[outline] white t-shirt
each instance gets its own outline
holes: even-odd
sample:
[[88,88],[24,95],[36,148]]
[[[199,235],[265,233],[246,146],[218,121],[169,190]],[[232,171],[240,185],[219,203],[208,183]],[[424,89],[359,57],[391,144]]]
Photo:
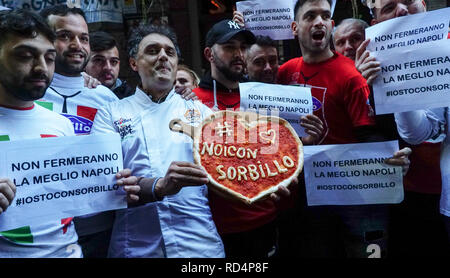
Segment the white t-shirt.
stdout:
[[[77,242],[78,238],[73,223],[72,218],[67,218],[48,223],[42,223],[41,225],[21,227],[13,230],[0,232],[0,257],[27,257],[31,258],[52,257],[82,257],[81,249]],[[13,141],[27,139],[68,136],[73,136],[74,132],[70,121],[56,113],[50,111],[38,105],[34,105],[29,109],[15,109],[0,107],[0,141]]]
[[[106,87],[101,85],[93,89],[90,89],[84,86],[84,79],[82,76],[76,77],[68,77],[55,73],[51,84],[43,98],[38,101],[39,104],[68,118],[72,122],[74,129],[76,135],[86,135],[90,133],[96,113],[103,106],[110,102],[118,100],[117,96],[110,90]],[[112,227],[114,216],[114,211],[91,214],[75,218],[77,232],[79,236],[91,234],[106,230]]]
[[47,90],[43,98],[38,101],[39,104],[44,106],[50,110],[60,113],[72,121],[76,135],[89,134],[96,114],[98,109],[110,102],[118,100],[117,96],[110,90],[107,87],[100,85],[94,89],[90,89],[84,86],[84,79],[82,76],[76,77],[68,77],[55,73],[51,85]]

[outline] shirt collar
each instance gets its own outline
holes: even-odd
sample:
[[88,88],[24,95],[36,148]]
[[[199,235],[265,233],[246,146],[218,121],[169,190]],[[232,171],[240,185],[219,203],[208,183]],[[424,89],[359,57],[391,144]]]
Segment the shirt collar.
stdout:
[[69,77],[61,75],[62,74],[55,73],[52,81],[51,86],[60,87],[58,88],[83,89],[84,87],[84,80],[83,76],[75,77]]

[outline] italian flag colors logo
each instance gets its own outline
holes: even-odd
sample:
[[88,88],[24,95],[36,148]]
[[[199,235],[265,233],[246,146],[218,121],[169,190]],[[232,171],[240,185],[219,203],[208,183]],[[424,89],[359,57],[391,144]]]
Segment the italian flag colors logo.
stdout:
[[[16,243],[29,244],[34,243],[34,239],[31,230],[30,225],[6,231],[0,232],[0,236],[2,236],[11,241]],[[62,230],[62,234],[66,233],[68,228],[71,224],[73,217],[61,219]],[[9,135],[0,135],[0,141],[10,141]],[[56,135],[46,134],[40,134],[40,138],[58,137]]]
[[9,135],[0,135],[0,141],[10,141]]
[[[65,113],[60,114],[64,116],[70,120],[74,126],[74,130],[76,135],[83,135],[90,134],[94,119],[97,112],[96,108],[86,106],[78,105],[77,108],[76,115],[69,114]],[[34,102],[39,105],[52,111],[54,107],[52,102],[38,101]]]
[[0,236],[1,235],[9,240],[13,242],[20,243],[33,243],[33,235],[32,235],[30,226],[27,226],[19,228],[2,232],[0,232]]

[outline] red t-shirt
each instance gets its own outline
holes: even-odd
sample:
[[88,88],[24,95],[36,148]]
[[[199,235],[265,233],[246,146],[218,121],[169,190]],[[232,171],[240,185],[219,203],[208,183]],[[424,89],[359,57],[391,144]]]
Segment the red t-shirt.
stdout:
[[[243,203],[231,202],[209,190],[209,200],[212,216],[218,231],[221,235],[248,231],[262,226],[274,220],[277,216],[277,209],[273,201],[267,200],[253,204],[249,206]],[[239,90],[225,90],[217,83],[216,95],[216,99],[219,110],[231,109],[236,110],[240,108],[240,95]],[[212,89],[197,87],[193,91],[203,103],[210,108],[214,107],[214,93]]]
[[[220,111],[221,110],[231,109],[235,110],[240,107],[240,94],[239,90],[235,90],[225,91],[217,90],[216,95],[217,104]],[[202,102],[202,103],[211,108],[213,108],[215,103],[214,102],[214,93],[210,90],[205,88],[197,87],[193,91]]]
[[433,143],[425,142],[418,145],[406,145],[412,149],[412,152],[409,158],[411,162],[409,169],[403,181],[405,191],[409,191],[428,194],[440,194],[442,187],[442,181],[440,169],[440,165],[441,143]]
[[291,59],[280,67],[277,78],[279,84],[291,85],[296,84],[304,86],[311,87],[313,102],[314,115],[318,116],[323,122],[325,126],[324,136],[319,144],[334,144],[357,143],[357,139],[354,133],[354,128],[362,126],[371,125],[375,125],[374,113],[370,106],[368,99],[370,91],[366,81],[356,69],[352,60],[335,52],[333,57],[323,62],[314,64],[308,64],[303,61],[303,57]]

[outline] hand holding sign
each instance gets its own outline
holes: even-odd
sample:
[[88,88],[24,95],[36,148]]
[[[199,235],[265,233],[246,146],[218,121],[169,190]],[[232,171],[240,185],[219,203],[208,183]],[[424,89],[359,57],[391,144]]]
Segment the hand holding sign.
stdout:
[[406,147],[394,153],[393,157],[389,158],[385,160],[385,163],[388,164],[396,166],[402,166],[402,172],[404,177],[408,172],[410,163],[409,156],[412,152],[411,148]]
[[123,169],[116,174],[117,181],[116,184],[123,187],[124,190],[127,194],[127,203],[131,203],[139,201],[139,197],[140,187],[138,184],[139,179],[135,176],[131,175],[132,171],[129,169]]
[[[305,146],[305,181],[308,205],[356,205],[367,204],[398,203],[403,200],[403,192],[402,175],[398,166],[408,166],[409,148],[396,152],[399,142],[391,141],[383,142],[356,144]],[[394,153],[394,158],[390,156]]]
[[15,196],[16,191],[16,187],[14,183],[9,179],[5,178],[0,178],[0,214],[4,212],[11,203]]
[[240,12],[236,10],[233,13],[233,21],[234,21],[242,28],[244,28],[245,27],[244,18],[243,14]]
[[323,123],[320,119],[320,118],[312,114],[304,116],[303,115],[300,119],[300,125],[304,128],[307,135],[301,138],[303,144],[306,145],[310,145],[314,144],[318,141],[319,141],[324,131]]
[[358,48],[356,52],[355,65],[357,69],[367,81],[367,84],[371,86],[374,80],[379,74],[381,70],[380,62],[377,61],[375,57],[370,56],[370,52],[366,49],[368,44],[370,43],[370,39],[366,39]]

